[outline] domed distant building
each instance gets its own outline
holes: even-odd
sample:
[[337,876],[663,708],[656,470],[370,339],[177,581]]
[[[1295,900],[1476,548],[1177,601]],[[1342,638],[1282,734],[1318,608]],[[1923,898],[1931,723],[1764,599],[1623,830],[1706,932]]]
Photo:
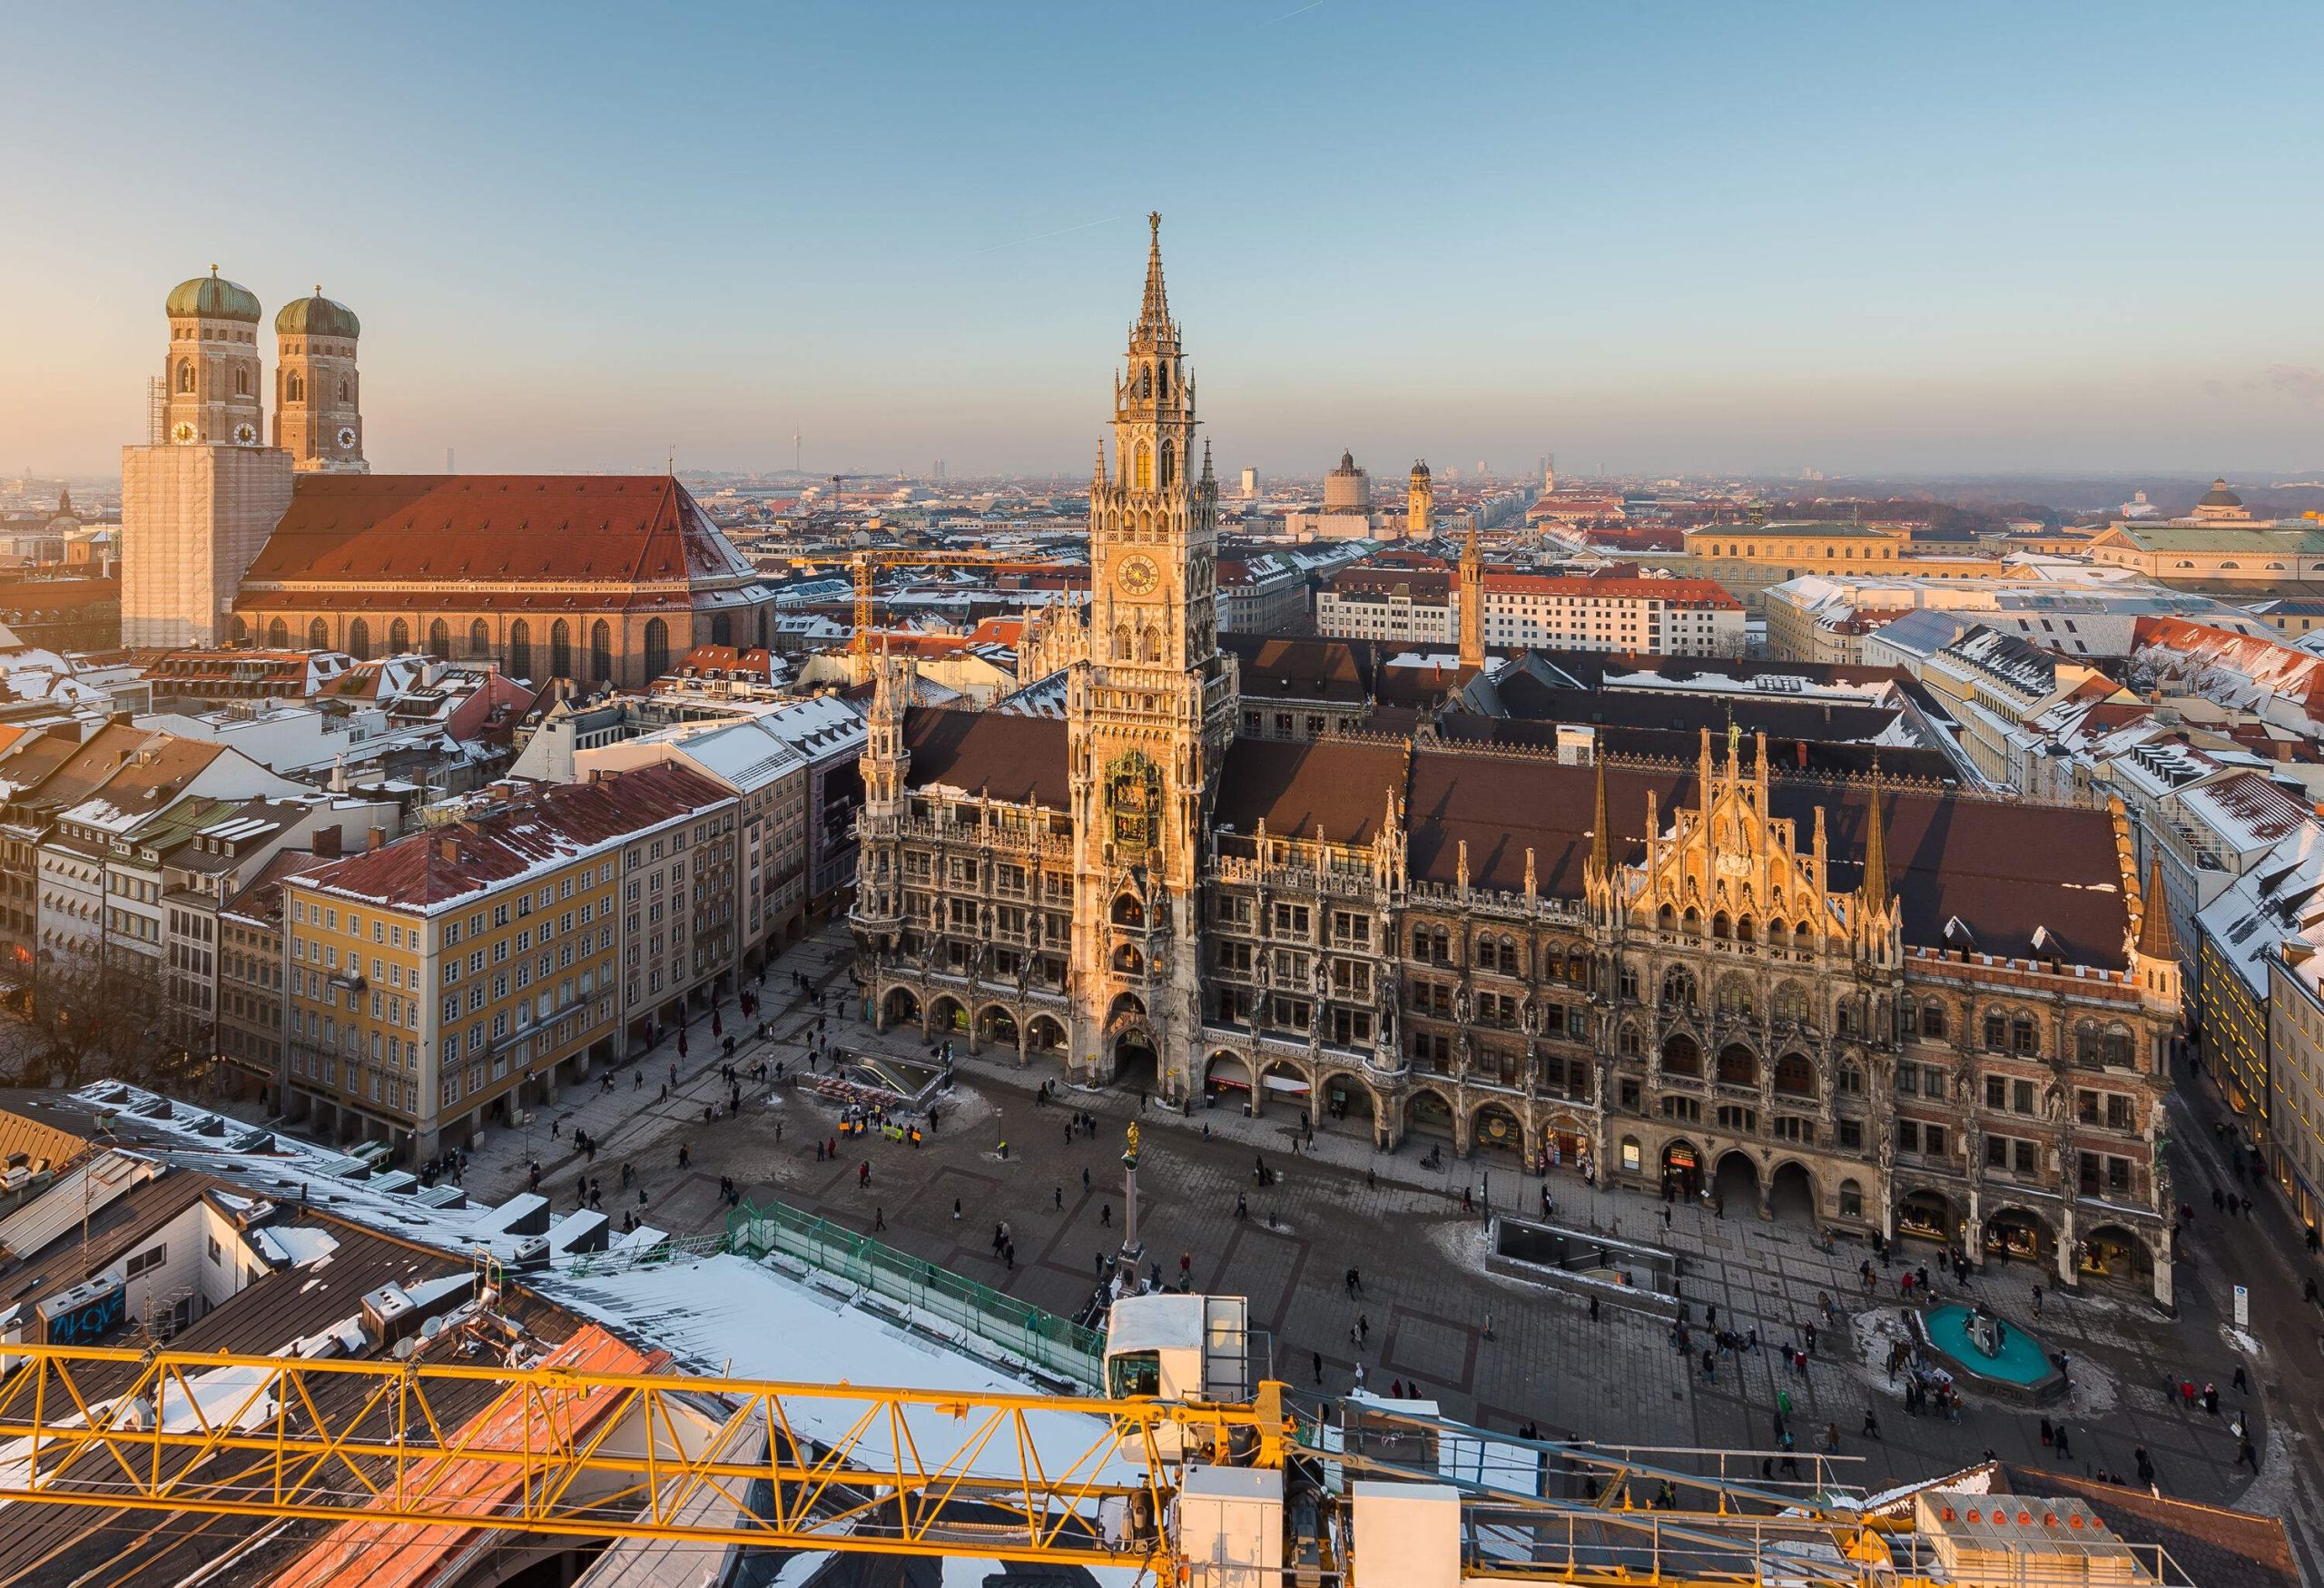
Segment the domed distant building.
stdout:
[[1326,514],[1336,512],[1368,512],[1371,505],[1369,477],[1367,472],[1354,465],[1351,450],[1344,450],[1339,466],[1327,473],[1324,480],[1324,510]]
[[2223,477],[2215,478],[2210,490],[2200,498],[2190,521],[2205,524],[2248,526],[2260,522],[2247,510],[2240,496],[2231,489]]
[[1301,538],[1359,538],[1374,535],[1378,528],[1372,510],[1369,474],[1355,465],[1351,450],[1344,450],[1338,466],[1325,474],[1323,482],[1323,504],[1320,511],[1296,511],[1285,514],[1285,532]]
[[1424,460],[1415,462],[1409,477],[1405,533],[1407,539],[1420,540],[1429,538],[1433,514],[1433,480],[1430,469]]

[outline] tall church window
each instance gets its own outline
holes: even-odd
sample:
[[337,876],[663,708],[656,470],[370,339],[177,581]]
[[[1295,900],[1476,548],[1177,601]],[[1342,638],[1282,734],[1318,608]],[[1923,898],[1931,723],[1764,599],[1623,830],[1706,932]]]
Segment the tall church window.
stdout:
[[290,402],[300,402],[304,400],[303,380],[300,375],[293,373],[287,378],[286,383],[285,400]]
[[511,624],[508,633],[508,672],[517,678],[530,679],[533,675],[532,649],[528,625],[526,620],[518,619]]
[[238,615],[233,620],[231,635],[232,643],[238,646],[247,645],[249,641],[249,633],[246,620]]
[[1157,388],[1162,397],[1167,399],[1169,394],[1169,383],[1170,374],[1168,363],[1166,361],[1157,366]]
[[1161,659],[1161,641],[1158,630],[1149,626],[1141,630],[1139,644],[1139,661],[1157,662]]
[[348,637],[348,650],[359,661],[370,660],[370,643],[368,621],[359,616],[350,622]]
[[1154,372],[1152,365],[1147,365],[1142,370],[1139,386],[1139,395],[1142,399],[1150,399],[1154,394]]
[[271,621],[267,633],[267,646],[271,648],[280,649],[288,648],[290,642],[290,635],[286,621],[279,617]]
[[1133,483],[1135,488],[1142,490],[1152,488],[1153,461],[1151,449],[1146,442],[1140,441],[1136,449]]
[[180,360],[177,372],[177,391],[182,394],[192,394],[195,390],[195,372],[192,360]]
[[1113,659],[1126,661],[1131,659],[1132,655],[1130,628],[1126,625],[1118,625],[1114,631],[1113,650]]
[[236,395],[246,397],[250,395],[249,370],[243,368],[237,368],[234,374],[234,387]]
[[324,619],[318,617],[312,620],[309,626],[308,639],[309,647],[314,649],[327,649],[330,646],[330,630]]
[[340,403],[344,404],[350,400],[350,386],[347,380],[343,379],[339,382],[338,394],[338,399]]
[[480,618],[472,622],[469,629],[468,648],[472,656],[481,657],[488,655],[492,649],[489,628],[486,622]]
[[396,618],[391,625],[389,634],[389,652],[394,655],[408,655],[411,649],[411,632],[409,623],[401,618]]
[[729,646],[732,642],[731,620],[729,615],[723,613],[714,614],[712,620],[712,643],[718,646]]
[[1173,484],[1175,477],[1175,450],[1173,442],[1165,440],[1161,448],[1160,483],[1166,489]]
[[656,616],[646,624],[644,636],[645,677],[649,680],[659,677],[667,670],[669,659],[669,633],[665,621]]
[[566,620],[559,618],[553,623],[549,643],[549,672],[552,676],[562,678],[573,676],[571,634],[570,628]]
[[609,623],[601,619],[593,624],[590,640],[591,660],[591,677],[596,680],[610,680],[613,675],[611,637]]
[[440,618],[431,623],[428,633],[428,651],[429,655],[440,660],[448,660],[451,653],[449,630],[447,623]]

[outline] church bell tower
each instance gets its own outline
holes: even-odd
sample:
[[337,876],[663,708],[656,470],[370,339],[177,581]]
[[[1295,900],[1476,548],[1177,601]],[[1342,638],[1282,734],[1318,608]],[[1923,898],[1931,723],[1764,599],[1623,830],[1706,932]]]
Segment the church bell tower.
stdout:
[[1216,582],[1216,480],[1206,449],[1196,472],[1196,394],[1167,301],[1156,215],[1148,216],[1152,233],[1142,302],[1115,386],[1112,459],[1101,443],[1091,487],[1089,544],[1091,579],[1087,654],[1067,674],[1077,881],[1073,944],[1074,1062],[1103,1080],[1151,1061],[1165,1095],[1184,1095],[1199,1012],[1196,906],[1215,774],[1232,736],[1237,703],[1234,667],[1218,649]]
[[285,304],[274,319],[278,342],[275,445],[290,453],[299,471],[369,472],[363,453],[359,379],[356,363],[359,321],[346,306],[322,296],[320,285],[312,296]]

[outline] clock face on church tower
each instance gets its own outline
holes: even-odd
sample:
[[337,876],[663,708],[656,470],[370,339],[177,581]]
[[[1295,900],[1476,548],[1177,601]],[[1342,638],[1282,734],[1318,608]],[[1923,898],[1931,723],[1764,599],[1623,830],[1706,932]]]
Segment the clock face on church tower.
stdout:
[[172,439],[180,443],[192,442],[196,435],[195,428],[191,422],[181,421],[172,429]]
[[1158,570],[1151,559],[1141,555],[1134,555],[1123,560],[1118,566],[1115,576],[1118,587],[1128,595],[1139,596],[1148,594],[1156,588],[1159,581]]
[[342,450],[352,449],[356,442],[356,431],[350,427],[342,427],[338,430],[336,438],[338,447]]

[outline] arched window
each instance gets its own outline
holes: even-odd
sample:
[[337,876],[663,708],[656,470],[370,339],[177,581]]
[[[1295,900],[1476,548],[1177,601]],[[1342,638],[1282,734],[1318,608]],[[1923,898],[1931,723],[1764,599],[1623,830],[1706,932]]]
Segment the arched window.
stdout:
[[508,631],[507,663],[508,672],[515,677],[529,679],[533,676],[533,661],[528,622],[520,618],[511,624]]
[[232,643],[237,646],[247,645],[249,637],[248,625],[243,617],[238,616],[233,619],[231,634]]
[[238,366],[234,374],[234,386],[236,396],[250,396],[249,370]]
[[1774,997],[1774,1016],[1777,1021],[1803,1024],[1807,1023],[1810,1015],[1806,990],[1798,982],[1786,981],[1777,986]]
[[723,612],[713,615],[711,627],[711,642],[714,645],[723,646],[732,645],[732,628],[730,616]]
[[1756,1087],[1758,1082],[1758,1065],[1756,1056],[1747,1048],[1739,1044],[1731,1044],[1719,1051],[1717,1068],[1717,1078],[1721,1084]]
[[1749,1017],[1754,1013],[1755,999],[1754,991],[1748,980],[1741,975],[1730,974],[1722,978],[1718,984],[1717,1001],[1719,1011],[1725,1014]]
[[2093,1066],[2100,1062],[2100,1030],[2094,1021],[2086,1020],[2077,1023],[2074,1031],[2075,1055],[2077,1062],[2088,1066]]
[[669,663],[669,633],[667,624],[656,616],[646,623],[644,637],[645,676],[649,680],[661,677],[667,670]]
[[1116,660],[1127,661],[1132,659],[1132,646],[1131,630],[1128,625],[1118,625],[1114,632],[1113,656]]
[[451,655],[448,625],[441,618],[432,621],[429,628],[428,646],[429,655],[440,660],[448,660]]
[[196,380],[194,363],[190,360],[181,360],[177,370],[177,391],[182,394],[191,394],[194,392]]
[[1675,1034],[1666,1041],[1662,1055],[1662,1069],[1667,1073],[1692,1077],[1699,1076],[1702,1070],[1700,1050],[1691,1039],[1683,1034]]
[[1175,478],[1175,448],[1172,442],[1164,440],[1161,449],[1160,485],[1167,489],[1173,484]]
[[1144,902],[1135,893],[1125,892],[1115,899],[1111,917],[1115,924],[1136,929],[1143,929],[1147,924],[1147,913]]
[[1751,917],[1746,915],[1738,917],[1736,922],[1736,941],[1744,943],[1750,943],[1754,941],[1755,932],[1754,922]]
[[1730,923],[1728,916],[1723,910],[1713,914],[1711,927],[1711,933],[1715,940],[1727,940],[1730,934]]
[[1699,935],[1701,931],[1701,918],[1698,910],[1690,905],[1684,912],[1681,922],[1682,930],[1689,935]]
[[1141,630],[1139,639],[1139,660],[1148,662],[1156,662],[1161,659],[1161,640],[1159,631],[1149,626]]
[[1158,393],[1166,399],[1169,396],[1170,368],[1167,360],[1156,365],[1156,371]]
[[1133,482],[1135,488],[1143,490],[1152,487],[1153,459],[1150,447],[1141,439],[1136,449]]
[[300,375],[293,373],[287,377],[285,386],[285,400],[289,402],[300,402],[304,399],[303,380]]
[[1141,399],[1150,399],[1154,394],[1154,371],[1151,364],[1142,368],[1139,383],[1139,396]]
[[593,624],[590,639],[591,661],[591,676],[593,680],[608,681],[614,676],[610,626],[606,621],[600,619]]
[[330,629],[324,619],[318,617],[310,621],[308,632],[308,646],[312,649],[326,649],[330,647]]
[[1800,1054],[1787,1054],[1778,1060],[1774,1072],[1774,1087],[1777,1092],[1794,1097],[1813,1098],[1817,1092],[1817,1078],[1812,1063]]
[[411,648],[411,631],[408,622],[399,617],[392,622],[389,633],[389,652],[394,655],[408,655]]
[[2129,1067],[2132,1062],[2132,1040],[2130,1032],[2124,1028],[2113,1025],[2104,1032],[2101,1050],[2102,1061],[2108,1067]]
[[338,399],[340,403],[344,404],[350,400],[350,389],[348,381],[343,378],[339,383],[338,391]]
[[1641,1045],[1640,1032],[1634,1025],[1626,1023],[1620,1029],[1619,1039],[1619,1050],[1622,1056],[1634,1058],[1640,1052]]
[[2033,1018],[2022,1011],[2012,1016],[2010,1050],[2017,1054],[2032,1055],[2039,1050],[2035,1025]]
[[359,661],[370,659],[370,639],[368,620],[359,616],[352,619],[348,631],[348,650]]
[[553,623],[550,637],[549,671],[552,676],[562,678],[572,676],[572,650],[570,627],[566,620],[559,618]]
[[281,649],[289,647],[290,636],[287,624],[284,619],[278,617],[271,621],[268,628],[266,643],[270,648]]
[[1522,975],[1519,947],[1513,939],[1505,937],[1501,940],[1499,947],[1499,968],[1502,974],[1512,976]]
[[473,621],[469,628],[468,647],[471,656],[480,657],[488,656],[492,648],[489,628],[486,622],[480,618]]
[[1696,982],[1693,974],[1683,969],[1674,969],[1666,975],[1662,987],[1661,1001],[1666,1009],[1680,1009],[1692,1011],[1697,1006]]
[[1942,1040],[1946,1032],[1946,1017],[1944,1006],[1931,1001],[1924,1005],[1921,1011],[1921,1031],[1925,1038]]

